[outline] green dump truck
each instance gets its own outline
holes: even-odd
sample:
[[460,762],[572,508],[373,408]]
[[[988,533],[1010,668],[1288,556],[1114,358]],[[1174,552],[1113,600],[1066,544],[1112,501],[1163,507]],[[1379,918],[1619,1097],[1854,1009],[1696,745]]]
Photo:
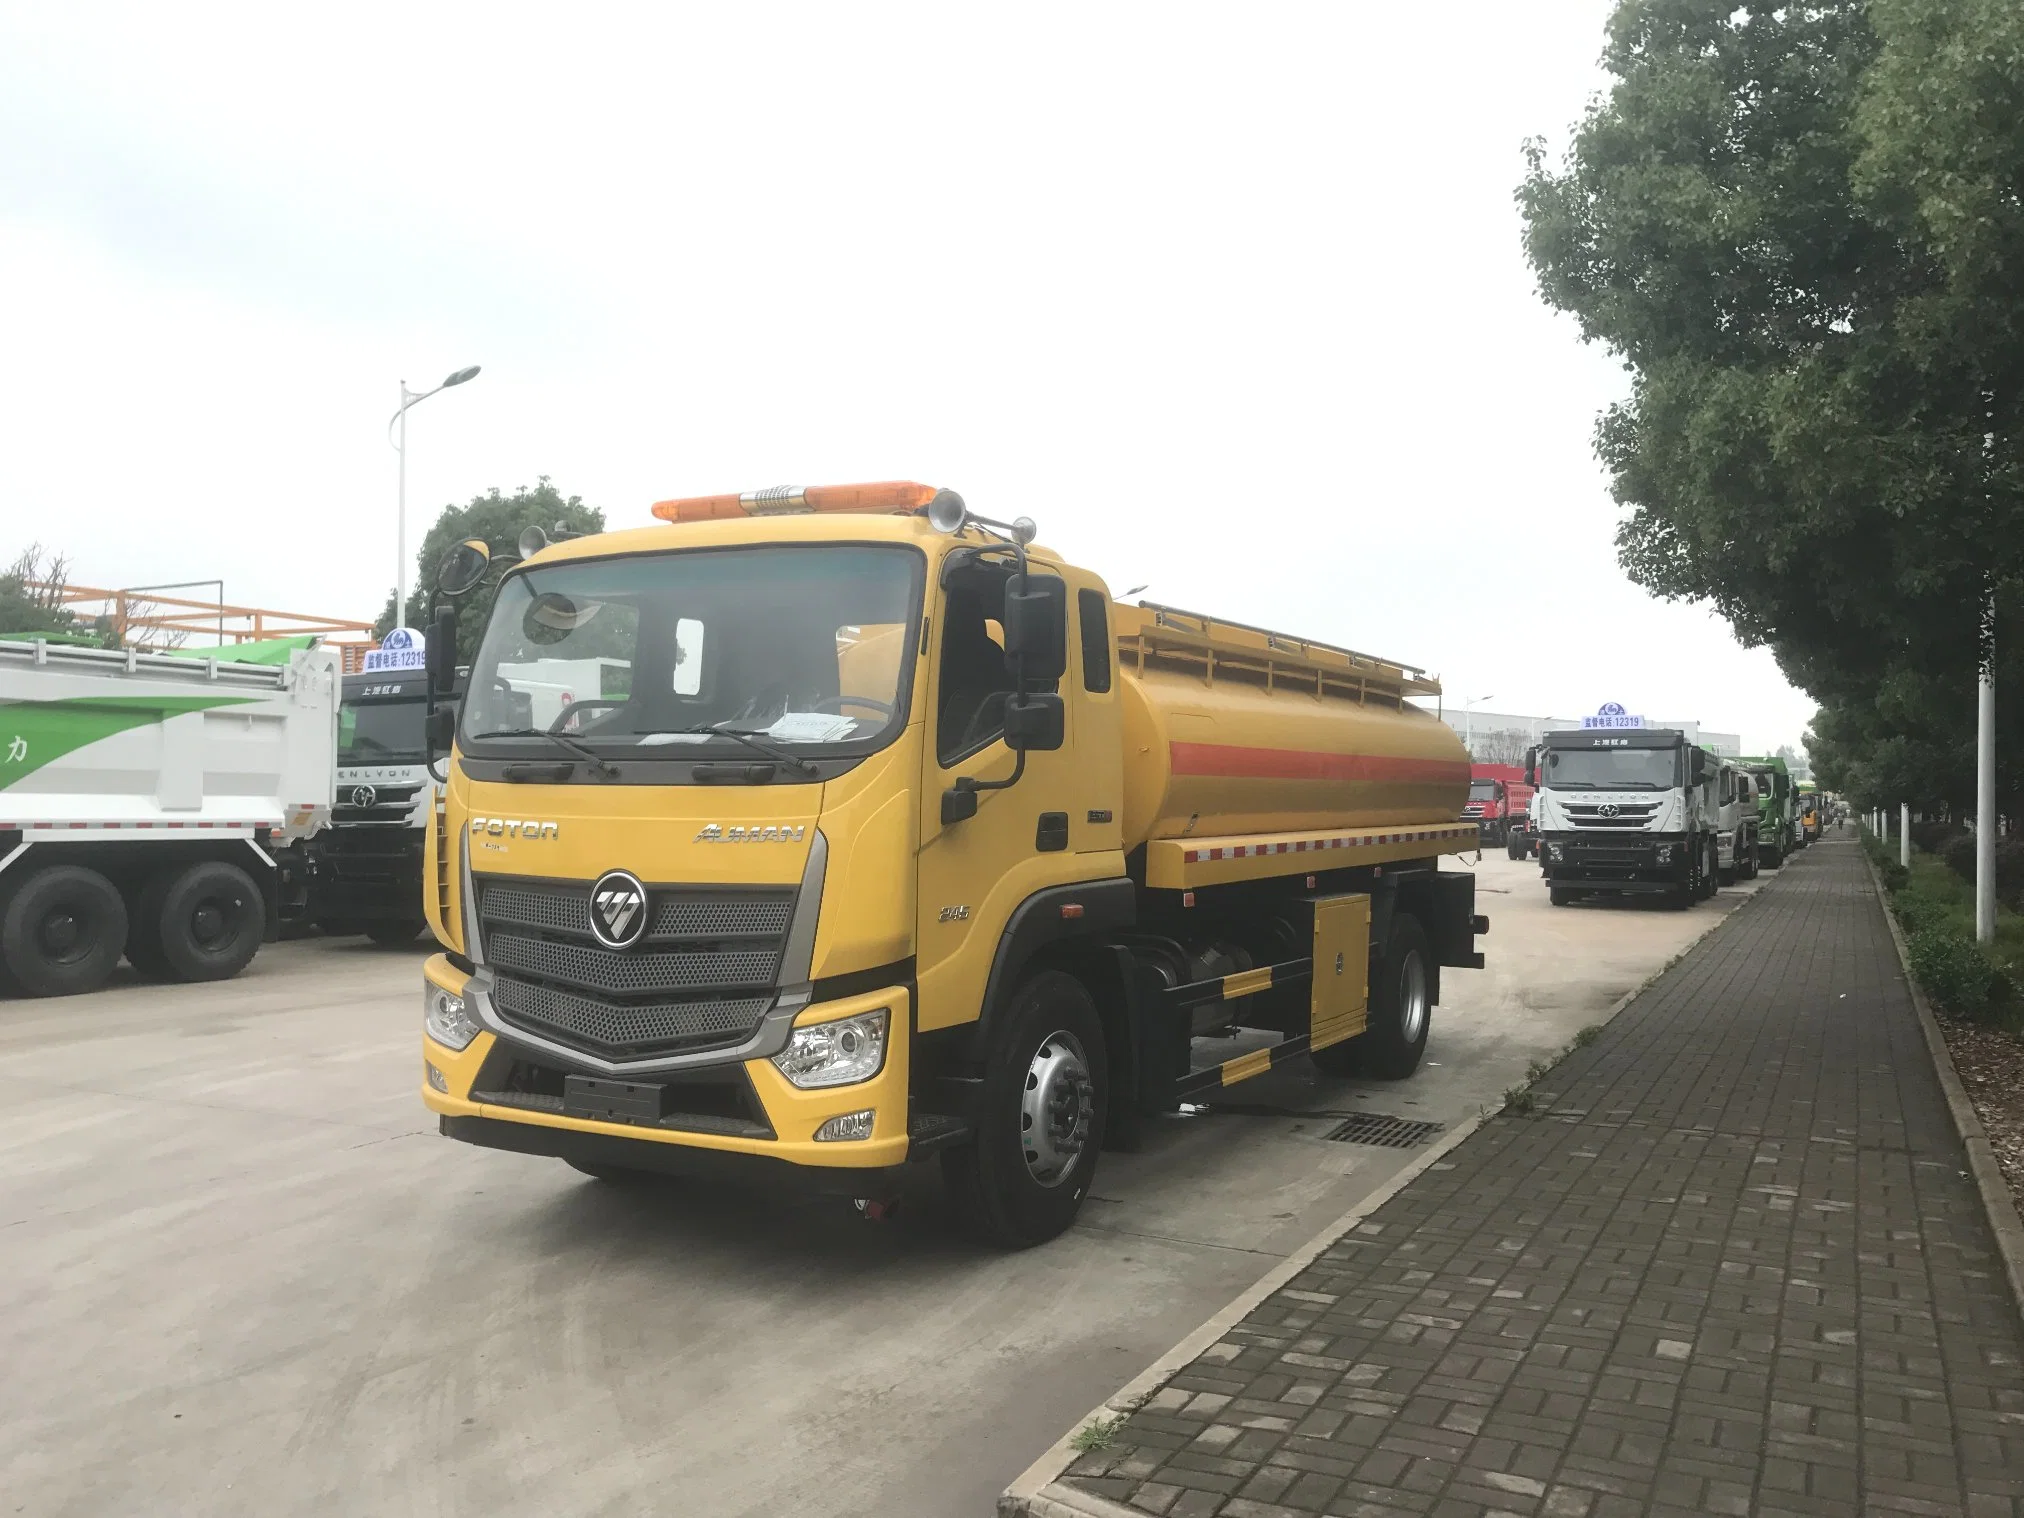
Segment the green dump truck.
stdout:
[[1762,868],[1778,868],[1786,857],[1801,845],[1796,788],[1784,759],[1775,757],[1743,757],[1733,762],[1758,777],[1758,861]]

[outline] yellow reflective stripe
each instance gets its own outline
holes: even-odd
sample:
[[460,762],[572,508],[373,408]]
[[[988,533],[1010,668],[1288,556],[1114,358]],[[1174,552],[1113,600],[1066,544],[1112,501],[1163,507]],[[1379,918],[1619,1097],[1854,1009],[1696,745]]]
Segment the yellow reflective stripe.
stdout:
[[1221,1067],[1222,1085],[1228,1086],[1264,1072],[1270,1068],[1272,1063],[1272,1050],[1268,1047],[1223,1063]]
[[1225,1000],[1234,999],[1267,989],[1272,985],[1272,969],[1269,966],[1224,977],[1222,995]]

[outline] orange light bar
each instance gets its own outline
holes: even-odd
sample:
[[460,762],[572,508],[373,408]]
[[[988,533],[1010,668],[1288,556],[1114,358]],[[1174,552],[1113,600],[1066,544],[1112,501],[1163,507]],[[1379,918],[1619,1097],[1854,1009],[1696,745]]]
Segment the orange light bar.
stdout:
[[749,492],[667,500],[653,504],[652,514],[668,522],[683,522],[747,516],[812,512],[904,512],[924,509],[937,493],[935,487],[906,480],[846,485],[803,487],[775,487]]

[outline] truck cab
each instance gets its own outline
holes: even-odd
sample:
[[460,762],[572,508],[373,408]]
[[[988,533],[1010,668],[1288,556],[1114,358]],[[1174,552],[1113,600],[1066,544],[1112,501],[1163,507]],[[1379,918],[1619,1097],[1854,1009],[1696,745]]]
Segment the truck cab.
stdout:
[[1720,872],[1719,847],[1707,791],[1716,769],[1709,753],[1688,741],[1678,729],[1548,732],[1537,751],[1533,808],[1545,880],[1554,906],[1600,894],[1651,895],[1682,909],[1714,893]]
[[1716,763],[1702,787],[1704,811],[1715,837],[1718,880],[1724,886],[1757,875],[1756,810],[1753,776],[1740,765],[1727,760]]
[[1513,839],[1523,836],[1533,789],[1525,780],[1523,767],[1513,765],[1478,763],[1472,766],[1469,795],[1461,816],[1478,826],[1480,846],[1487,848],[1506,848],[1515,859],[1519,853],[1511,846]]
[[364,934],[379,943],[411,944],[427,929],[422,890],[425,842],[440,789],[428,770],[425,727],[430,701],[426,671],[414,669],[344,675],[338,728],[336,800],[330,826],[310,840],[309,917],[328,935]]

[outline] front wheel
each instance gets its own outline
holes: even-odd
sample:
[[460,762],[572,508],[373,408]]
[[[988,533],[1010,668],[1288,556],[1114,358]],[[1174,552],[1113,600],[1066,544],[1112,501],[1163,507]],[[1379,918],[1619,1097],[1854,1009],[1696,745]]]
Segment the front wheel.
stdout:
[[1549,887],[1549,901],[1552,906],[1561,907],[1570,905],[1575,899],[1575,894],[1571,889],[1560,887]]
[[1056,1237],[1073,1223],[1093,1176],[1107,1118],[1107,1063],[1103,1029],[1088,991],[1077,978],[1060,971],[1042,971],[1019,989],[990,1037],[978,1106],[978,1131],[973,1144],[943,1153],[944,1180],[954,1206],[972,1231],[1000,1247],[1026,1248]]
[[427,928],[426,922],[406,919],[375,919],[366,924],[365,935],[373,944],[396,947],[411,945]]

